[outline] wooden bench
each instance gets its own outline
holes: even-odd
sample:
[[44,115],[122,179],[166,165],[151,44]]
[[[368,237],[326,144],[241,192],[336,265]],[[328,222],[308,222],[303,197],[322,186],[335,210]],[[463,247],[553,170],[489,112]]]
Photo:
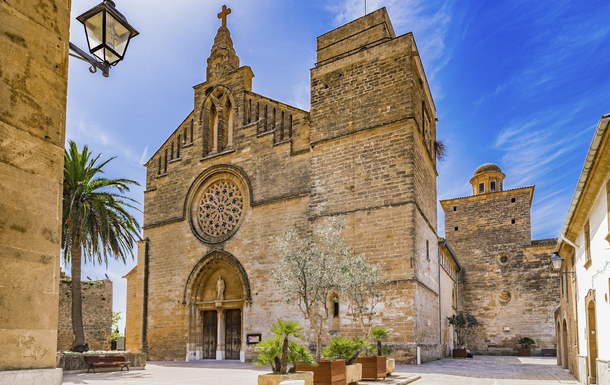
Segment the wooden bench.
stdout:
[[557,354],[557,350],[554,348],[544,349],[543,347],[542,352],[542,356],[544,357],[546,355],[552,356],[556,356]]
[[129,366],[132,362],[126,360],[125,355],[87,355],[85,356],[88,366],[87,374],[91,368],[95,374],[95,367],[117,366],[121,366],[121,372],[125,367],[129,372]]

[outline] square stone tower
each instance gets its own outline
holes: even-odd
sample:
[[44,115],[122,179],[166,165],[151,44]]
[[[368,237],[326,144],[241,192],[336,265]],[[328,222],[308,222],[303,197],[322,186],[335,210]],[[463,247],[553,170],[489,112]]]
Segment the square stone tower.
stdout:
[[368,260],[382,265],[390,281],[382,311],[385,325],[392,328],[393,341],[402,341],[395,348],[408,356],[415,354],[415,345],[422,345],[423,359],[439,358],[438,335],[438,271],[436,167],[435,147],[436,133],[436,111],[412,32],[396,37],[386,9],[383,8],[317,37],[317,64],[311,71],[311,191],[308,217],[315,222],[324,217],[343,214],[347,216],[347,236],[352,238],[354,251],[367,254]]
[[520,337],[530,337],[537,341],[533,351],[538,352],[543,348],[554,348],[555,340],[553,313],[559,303],[558,280],[552,275],[548,265],[557,239],[531,240],[531,224],[530,213],[534,190],[534,186],[504,190],[504,174],[497,165],[488,163],[477,168],[471,181],[474,195],[440,201],[445,213],[445,235],[463,266],[459,279],[459,310],[472,314],[482,324],[477,332],[465,341],[470,349],[477,353],[507,355],[516,354],[520,346],[518,342]]

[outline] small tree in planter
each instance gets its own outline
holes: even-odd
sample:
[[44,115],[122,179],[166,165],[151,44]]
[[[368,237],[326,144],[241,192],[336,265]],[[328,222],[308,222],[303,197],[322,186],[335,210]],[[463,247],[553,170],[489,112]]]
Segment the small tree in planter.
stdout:
[[324,358],[333,359],[345,359],[345,382],[348,384],[358,383],[362,378],[362,365],[357,365],[356,360],[361,352],[368,348],[369,344],[364,338],[358,338],[334,337],[329,343],[322,353]]
[[280,258],[277,262],[277,269],[272,272],[272,279],[279,288],[280,294],[286,303],[295,302],[305,318],[308,319],[316,337],[316,359],[321,360],[322,338],[324,323],[329,317],[328,299],[331,292],[342,286],[339,263],[351,251],[345,244],[341,232],[345,221],[343,217],[332,217],[326,219],[316,228],[315,233],[316,242],[310,239],[303,239],[293,230],[287,232],[282,236],[277,238],[278,245],[280,252]]
[[368,348],[369,345],[365,339],[361,338],[354,338],[352,339],[344,337],[336,337],[331,339],[327,347],[323,349],[322,354],[324,358],[333,359],[331,358],[346,359],[346,365],[352,365],[360,354],[363,351]]
[[[461,312],[457,315],[458,316],[454,315],[447,317],[448,323],[454,327],[454,331],[456,335],[458,346],[463,345],[467,336],[476,330],[480,325],[480,324],[475,317],[468,313]],[[466,349],[454,349],[453,356],[460,356],[466,357]],[[456,355],[457,350],[464,350],[462,355]]]
[[361,329],[363,336],[367,337],[372,327],[371,322],[374,315],[374,308],[380,301],[383,296],[383,292],[378,287],[386,282],[385,278],[378,265],[370,265],[366,263],[364,255],[362,255],[346,256],[341,263],[342,285],[340,289],[342,293],[342,297],[345,298],[349,309],[356,324],[356,336],[358,336],[358,326]]
[[528,337],[521,337],[519,340],[519,345],[520,343],[521,347],[519,350],[519,356],[529,356],[531,355],[531,351],[529,347],[532,345],[535,345],[535,341],[532,338]]
[[296,369],[296,364],[300,361],[316,366],[313,357],[305,347],[294,341],[290,341],[290,337],[302,338],[300,331],[304,329],[299,326],[299,321],[283,321],[279,319],[272,327],[270,331],[275,334],[275,338],[267,338],[260,343],[255,350],[260,355],[254,363],[258,366],[270,365],[272,369],[273,373],[286,374],[288,371],[288,362],[292,363],[292,369]]
[[369,334],[369,338],[376,342],[377,352],[377,356],[384,356],[384,350],[382,346],[382,341],[389,340],[390,336],[390,332],[383,326],[376,326],[371,329]]

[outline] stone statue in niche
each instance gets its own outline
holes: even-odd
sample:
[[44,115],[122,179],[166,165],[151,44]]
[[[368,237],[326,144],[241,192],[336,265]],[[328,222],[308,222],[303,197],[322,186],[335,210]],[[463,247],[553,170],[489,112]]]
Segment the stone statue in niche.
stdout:
[[219,276],[216,287],[217,289],[217,296],[216,300],[219,301],[224,300],[225,282],[222,278],[223,277]]

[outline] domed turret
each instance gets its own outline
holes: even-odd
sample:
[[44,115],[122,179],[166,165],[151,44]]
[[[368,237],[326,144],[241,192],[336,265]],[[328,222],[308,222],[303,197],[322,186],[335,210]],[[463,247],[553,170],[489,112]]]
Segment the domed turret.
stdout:
[[491,163],[487,163],[478,167],[475,171],[473,176],[470,181],[473,189],[473,195],[477,195],[487,193],[499,191],[503,191],[503,182],[505,175],[498,165]]

